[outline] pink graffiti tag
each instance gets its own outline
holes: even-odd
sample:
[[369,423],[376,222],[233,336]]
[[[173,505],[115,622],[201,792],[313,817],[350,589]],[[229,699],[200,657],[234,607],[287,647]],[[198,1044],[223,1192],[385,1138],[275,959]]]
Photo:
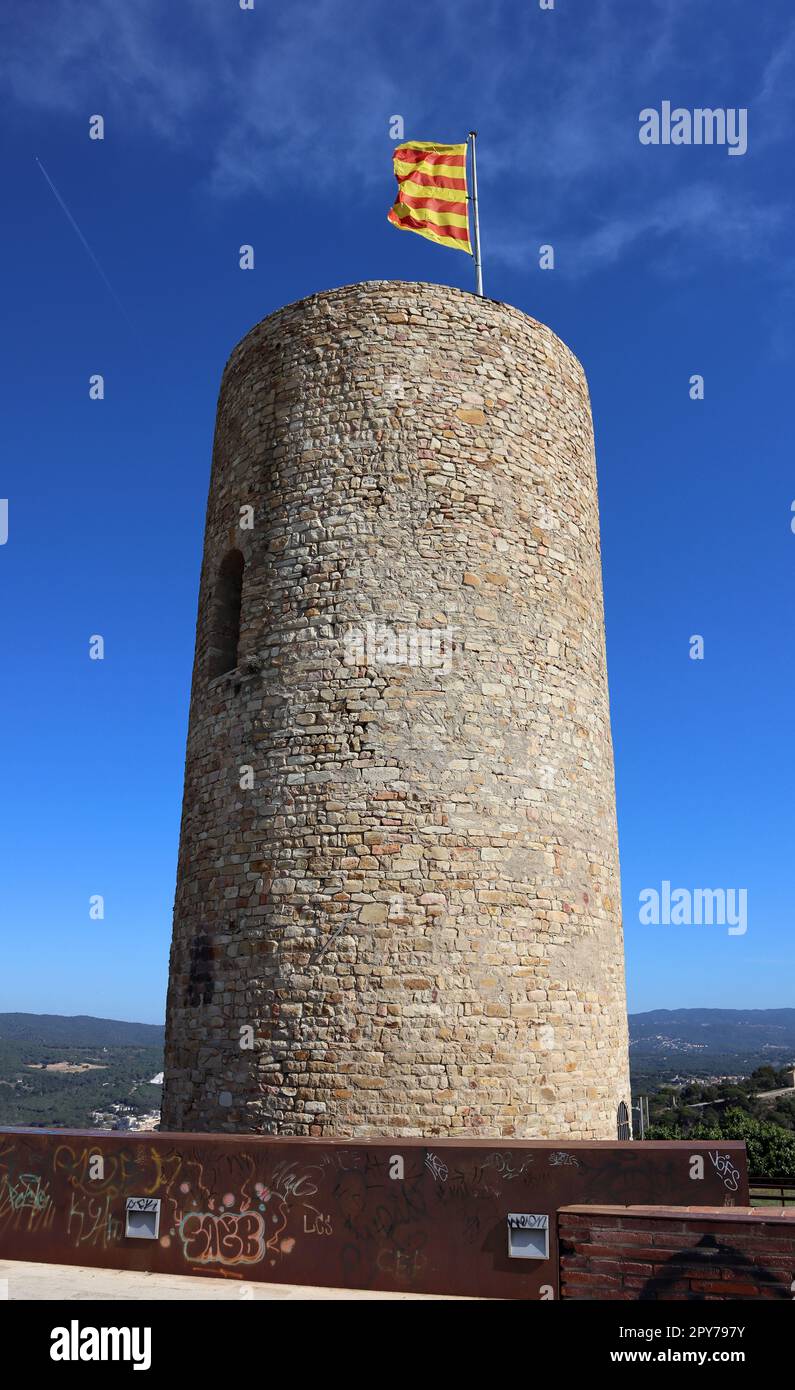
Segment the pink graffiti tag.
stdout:
[[183,1218],[178,1229],[187,1261],[198,1263],[217,1263],[227,1265],[252,1264],[261,1260],[265,1253],[265,1223],[260,1213],[250,1211],[243,1213],[190,1213]]

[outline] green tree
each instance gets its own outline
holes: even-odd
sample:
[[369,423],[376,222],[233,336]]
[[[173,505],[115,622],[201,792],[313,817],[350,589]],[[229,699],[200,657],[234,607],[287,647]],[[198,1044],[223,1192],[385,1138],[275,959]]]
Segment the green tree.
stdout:
[[[694,1124],[686,1128],[686,1137],[694,1139],[715,1140],[741,1140],[746,1142],[749,1172],[752,1176],[772,1176],[795,1177],[795,1134],[768,1120],[761,1120],[738,1108],[727,1109],[719,1120]],[[671,1123],[651,1126],[646,1137],[650,1139],[683,1138],[682,1129]]]

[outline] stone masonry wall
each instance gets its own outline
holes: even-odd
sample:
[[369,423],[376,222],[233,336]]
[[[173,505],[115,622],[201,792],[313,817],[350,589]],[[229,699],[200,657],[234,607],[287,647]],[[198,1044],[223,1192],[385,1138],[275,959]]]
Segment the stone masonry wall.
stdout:
[[[616,1106],[629,1098],[624,972],[592,430],[586,381],[578,361],[550,330],[508,306],[433,284],[373,282],[322,293],[282,309],[255,327],[232,352],[221,386],[201,579],[170,977],[163,1123],[165,1128],[298,1134],[616,1138]],[[244,556],[240,642],[235,670],[210,677],[221,565],[232,549]]]

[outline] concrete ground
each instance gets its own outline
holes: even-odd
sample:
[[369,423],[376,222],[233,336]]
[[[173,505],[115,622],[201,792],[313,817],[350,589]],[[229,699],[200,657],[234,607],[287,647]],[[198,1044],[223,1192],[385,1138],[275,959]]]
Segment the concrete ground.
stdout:
[[0,1299],[92,1301],[97,1300],[163,1300],[262,1301],[285,1300],[311,1301],[318,1300],[384,1300],[413,1301],[436,1296],[407,1293],[388,1293],[278,1284],[248,1283],[220,1278],[155,1274],[78,1266],[0,1260]]

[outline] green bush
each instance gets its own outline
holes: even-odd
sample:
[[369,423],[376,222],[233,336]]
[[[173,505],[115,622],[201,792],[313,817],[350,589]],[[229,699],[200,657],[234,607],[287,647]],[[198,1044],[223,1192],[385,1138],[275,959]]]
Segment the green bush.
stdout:
[[778,1176],[795,1178],[795,1133],[767,1120],[761,1120],[740,1109],[733,1108],[726,1111],[719,1120],[688,1125],[678,1125],[668,1122],[650,1126],[645,1137],[649,1139],[676,1139],[687,1138],[709,1140],[745,1140],[748,1157],[749,1174],[755,1176]]

